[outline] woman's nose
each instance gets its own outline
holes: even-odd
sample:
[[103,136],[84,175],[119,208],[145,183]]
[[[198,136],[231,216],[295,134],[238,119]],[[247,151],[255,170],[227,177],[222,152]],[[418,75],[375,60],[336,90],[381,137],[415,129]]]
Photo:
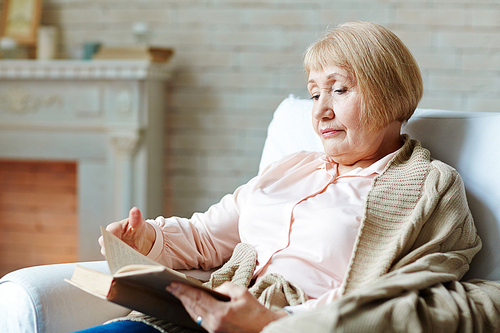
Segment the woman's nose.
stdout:
[[313,115],[316,120],[320,121],[329,120],[334,118],[333,104],[331,98],[327,98],[329,96],[323,97],[325,95],[323,95],[314,103],[313,108]]

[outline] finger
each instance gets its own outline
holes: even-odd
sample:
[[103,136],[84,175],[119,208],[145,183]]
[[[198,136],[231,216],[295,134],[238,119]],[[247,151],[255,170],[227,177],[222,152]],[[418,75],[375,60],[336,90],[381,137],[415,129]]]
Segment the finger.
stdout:
[[[173,283],[166,289],[170,292],[182,302],[186,310],[193,320],[196,321],[198,316],[203,317],[202,325],[205,329],[209,330],[212,315],[220,305],[218,301],[207,293],[195,288],[190,287],[181,283]],[[211,308],[211,311],[206,310]]]
[[129,212],[129,224],[132,229],[136,229],[142,226],[144,222],[144,220],[140,211],[137,207],[133,207]]
[[110,224],[106,227],[106,230],[116,236],[121,239],[124,232],[123,227],[125,224],[126,226],[127,219],[126,219],[119,222],[115,222]]
[[231,298],[237,298],[239,297],[247,291],[247,289],[229,282],[224,282],[223,284],[216,288],[214,289],[217,291],[223,294],[227,295]]
[[196,288],[191,287],[181,283],[173,283],[166,289],[182,301],[188,308],[192,308],[199,307],[203,300],[205,296],[214,299],[206,293]]
[[103,236],[100,236],[98,240],[99,246],[100,244],[101,249],[100,251],[103,256],[107,256],[106,255],[104,244],[104,241]]

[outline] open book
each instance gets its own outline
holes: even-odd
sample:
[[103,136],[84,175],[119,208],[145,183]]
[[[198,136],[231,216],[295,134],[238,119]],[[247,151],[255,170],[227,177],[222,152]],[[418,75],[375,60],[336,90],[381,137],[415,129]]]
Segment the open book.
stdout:
[[197,330],[204,331],[201,327],[194,322],[184,308],[181,302],[165,289],[172,281],[178,281],[201,289],[222,301],[228,301],[229,297],[197,284],[187,279],[185,275],[162,265],[148,258],[132,248],[112,234],[101,227],[107,259],[111,275],[106,274],[78,265],[75,268],[72,278],[65,281],[93,295],[120,305],[173,323],[182,326]]

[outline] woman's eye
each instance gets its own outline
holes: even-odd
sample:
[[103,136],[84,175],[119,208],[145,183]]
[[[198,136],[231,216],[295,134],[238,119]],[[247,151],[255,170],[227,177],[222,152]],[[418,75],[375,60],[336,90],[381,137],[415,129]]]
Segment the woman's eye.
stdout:
[[317,101],[319,98],[319,94],[315,94],[311,96],[311,98],[313,101]]
[[344,88],[337,88],[339,89],[335,89],[334,92],[334,93],[338,94],[342,94],[346,92],[346,89]]

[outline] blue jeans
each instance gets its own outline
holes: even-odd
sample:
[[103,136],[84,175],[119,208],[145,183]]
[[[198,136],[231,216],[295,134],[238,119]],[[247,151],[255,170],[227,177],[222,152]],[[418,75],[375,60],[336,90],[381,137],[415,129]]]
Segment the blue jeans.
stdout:
[[129,333],[158,333],[159,331],[154,328],[150,326],[140,322],[128,321],[118,321],[111,323],[97,326],[79,331],[74,333],[116,333],[120,332],[120,333],[124,332]]

